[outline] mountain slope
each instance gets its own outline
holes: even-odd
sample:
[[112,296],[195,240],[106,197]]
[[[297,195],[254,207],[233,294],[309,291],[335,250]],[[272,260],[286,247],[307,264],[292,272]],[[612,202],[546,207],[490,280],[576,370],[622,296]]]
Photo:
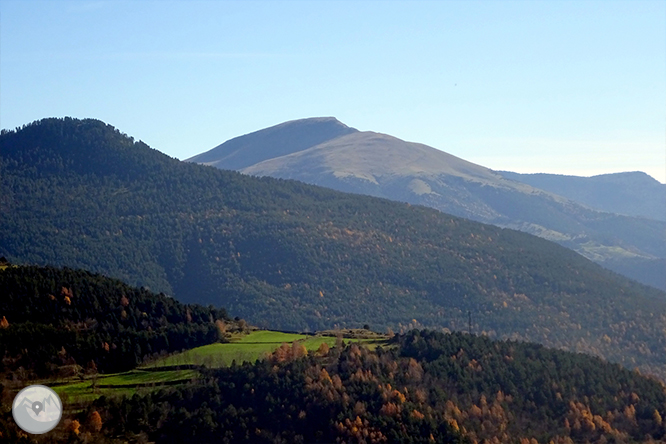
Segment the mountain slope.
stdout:
[[568,249],[527,234],[464,220],[430,209],[365,196],[346,194],[297,182],[250,176],[174,160],[96,120],[48,119],[0,135],[0,254],[12,261],[86,268],[176,296],[180,301],[219,305],[257,325],[292,330],[355,326],[370,322],[375,329],[421,326],[466,330],[470,311],[474,331],[496,336],[537,341],[549,345],[598,354],[626,365],[658,373],[666,367],[666,338],[661,327],[666,320],[666,294],[611,273]]
[[[256,137],[260,132],[233,139],[228,144],[246,146],[264,154],[264,160],[237,170],[248,174],[293,179],[342,191],[365,194],[432,207],[446,213],[504,227],[517,229],[555,241],[582,254],[595,261],[643,282],[666,290],[666,277],[661,273],[655,275],[635,272],[634,262],[655,263],[666,258],[666,222],[604,213],[562,197],[504,177],[500,174],[425,145],[406,142],[387,135],[370,132],[351,132],[308,147],[303,143],[286,154],[277,154],[285,150],[274,149],[269,134],[279,135],[283,127],[277,126],[264,130],[266,136]],[[298,139],[296,131],[312,119],[290,122],[290,139]],[[214,163],[215,152],[203,153],[213,166],[234,169],[229,163]]]
[[520,182],[560,195],[602,211],[652,219],[666,221],[666,184],[662,184],[643,172],[630,172],[598,175],[590,177],[583,177],[549,174],[523,174],[503,171],[499,173],[506,178]]
[[[288,122],[249,134],[244,137],[232,139],[207,152],[193,157],[186,161],[201,163],[224,169],[238,170],[254,164],[267,158],[281,156],[296,152],[337,137],[358,131],[343,124],[332,117],[326,118],[315,118]],[[266,145],[270,145],[270,153],[263,150]],[[249,139],[252,143],[245,143]]]

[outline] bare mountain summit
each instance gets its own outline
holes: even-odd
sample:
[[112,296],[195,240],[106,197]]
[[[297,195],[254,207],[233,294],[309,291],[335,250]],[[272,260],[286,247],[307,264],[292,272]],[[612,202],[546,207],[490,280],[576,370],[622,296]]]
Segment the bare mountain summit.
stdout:
[[334,138],[357,131],[356,129],[348,127],[332,117],[323,117],[290,121],[265,129],[232,139],[210,150],[186,160],[188,161],[215,166],[221,169],[238,170],[245,168],[267,159],[287,155],[313,146]]
[[360,193],[434,207],[443,211],[478,220],[501,218],[501,214],[462,189],[458,183],[472,183],[478,186],[491,186],[523,192],[535,191],[531,187],[505,178],[493,171],[423,144],[406,142],[388,135],[371,132],[355,132],[291,154],[263,161],[240,170],[248,174],[299,180],[344,191]]
[[602,212],[587,205],[506,177],[499,173],[422,144],[407,142],[385,134],[356,131],[331,118],[296,120],[233,139],[208,152],[193,157],[190,161],[212,165],[225,169],[234,169],[247,174],[298,180],[343,191],[370,195],[432,207],[446,213],[500,226],[524,231],[562,244],[605,266],[642,282],[664,289],[666,284],[660,265],[666,256],[665,222]]

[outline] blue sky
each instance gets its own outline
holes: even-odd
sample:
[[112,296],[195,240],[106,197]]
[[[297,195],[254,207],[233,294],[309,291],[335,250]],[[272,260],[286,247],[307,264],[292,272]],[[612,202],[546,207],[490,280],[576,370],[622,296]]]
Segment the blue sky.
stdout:
[[0,5],[0,127],[9,129],[45,117],[90,117],[100,119],[174,157],[184,159],[207,150],[231,138],[289,120],[318,116],[334,116],[351,127],[391,134],[406,140],[424,143],[493,169],[582,175],[641,170],[666,183],[666,1],[502,1],[289,1],[69,1],[1,0]]

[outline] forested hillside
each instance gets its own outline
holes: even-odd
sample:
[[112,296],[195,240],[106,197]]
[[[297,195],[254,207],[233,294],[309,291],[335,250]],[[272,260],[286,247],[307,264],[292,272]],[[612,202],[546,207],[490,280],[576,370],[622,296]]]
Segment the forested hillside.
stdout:
[[[666,225],[663,216],[654,221],[641,217],[630,217],[623,214],[655,214],[666,209],[666,186],[644,174],[637,181],[630,178],[604,180],[601,175],[595,185],[585,178],[579,178],[569,187],[538,186],[551,181],[535,180],[549,175],[522,175],[499,173],[426,145],[404,141],[386,134],[352,130],[333,118],[310,118],[287,122],[232,139],[213,149],[187,160],[254,175],[297,180],[342,191],[368,195],[434,208],[448,214],[530,233],[566,246],[607,268],[644,283],[666,291],[666,280],[663,267],[656,273],[654,268],[666,259]],[[586,205],[591,201],[605,202],[601,205]],[[635,269],[639,262],[647,264],[645,268]],[[315,128],[320,137],[311,137]],[[654,208],[646,213],[645,207]]]
[[291,181],[252,177],[174,160],[96,120],[45,119],[0,135],[0,253],[15,263],[49,264],[89,269],[176,297],[179,301],[222,307],[256,325],[292,330],[308,330],[369,324],[376,329],[427,326],[455,330],[468,329],[468,312],[472,319],[472,331],[496,337],[526,339],[568,349],[588,352],[663,375],[666,362],[665,294],[613,274],[565,248],[527,234],[464,220],[429,209],[363,196],[346,194]]
[[145,358],[161,353],[177,351],[218,341],[220,336],[216,321],[230,322],[224,309],[182,304],[172,298],[131,287],[119,281],[79,270],[26,266],[9,266],[0,272],[0,371],[20,380],[34,379],[38,377],[69,376],[84,372],[111,372],[132,369]]
[[[448,334],[416,330],[395,338],[393,348],[371,351],[357,344],[320,350],[305,357],[287,357],[276,353],[264,361],[205,372],[204,378],[187,386],[160,390],[123,399],[102,398],[66,419],[49,437],[53,442],[75,440],[90,442],[225,443],[438,443],[539,444],[662,442],[665,435],[666,396],[663,385],[634,372],[585,355],[562,352],[527,343],[497,342],[465,334]],[[13,424],[6,416],[0,418],[0,431],[8,440],[18,436]]]

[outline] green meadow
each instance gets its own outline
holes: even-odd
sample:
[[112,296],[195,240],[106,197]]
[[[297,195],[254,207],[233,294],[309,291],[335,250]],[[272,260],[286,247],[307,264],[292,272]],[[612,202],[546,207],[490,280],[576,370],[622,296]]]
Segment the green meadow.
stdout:
[[300,334],[288,333],[266,330],[259,330],[251,332],[250,334],[240,336],[238,339],[232,337],[232,342],[243,343],[274,343],[272,344],[290,343],[296,340],[301,340],[312,336]]
[[[244,335],[231,336],[229,343],[216,343],[198,347],[155,360],[129,372],[98,376],[53,387],[65,404],[74,404],[93,400],[101,396],[131,396],[137,392],[148,391],[167,384],[185,383],[198,378],[201,373],[196,369],[181,369],[182,366],[203,366],[209,368],[229,367],[234,361],[239,364],[265,358],[284,343],[290,344],[296,341],[301,342],[309,352],[314,352],[325,342],[330,348],[336,344],[336,337],[315,335],[317,336],[261,330]],[[345,342],[362,342],[371,349],[385,342],[385,338],[373,339],[356,339],[344,338]]]
[[335,337],[311,336],[262,330],[258,330],[242,336],[232,337],[230,343],[217,343],[199,347],[192,349],[160,359],[143,368],[158,367],[165,367],[189,365],[201,365],[210,368],[216,368],[228,366],[234,361],[239,364],[243,362],[254,362],[258,359],[263,359],[273,352],[284,343],[302,342],[308,351],[314,351],[325,341],[330,347],[335,344]]
[[94,400],[100,396],[119,395],[131,396],[138,391],[149,390],[166,383],[186,382],[199,377],[199,372],[195,370],[178,370],[148,371],[138,369],[123,373],[99,376],[81,381],[52,387],[61,398],[65,404],[82,402]]

